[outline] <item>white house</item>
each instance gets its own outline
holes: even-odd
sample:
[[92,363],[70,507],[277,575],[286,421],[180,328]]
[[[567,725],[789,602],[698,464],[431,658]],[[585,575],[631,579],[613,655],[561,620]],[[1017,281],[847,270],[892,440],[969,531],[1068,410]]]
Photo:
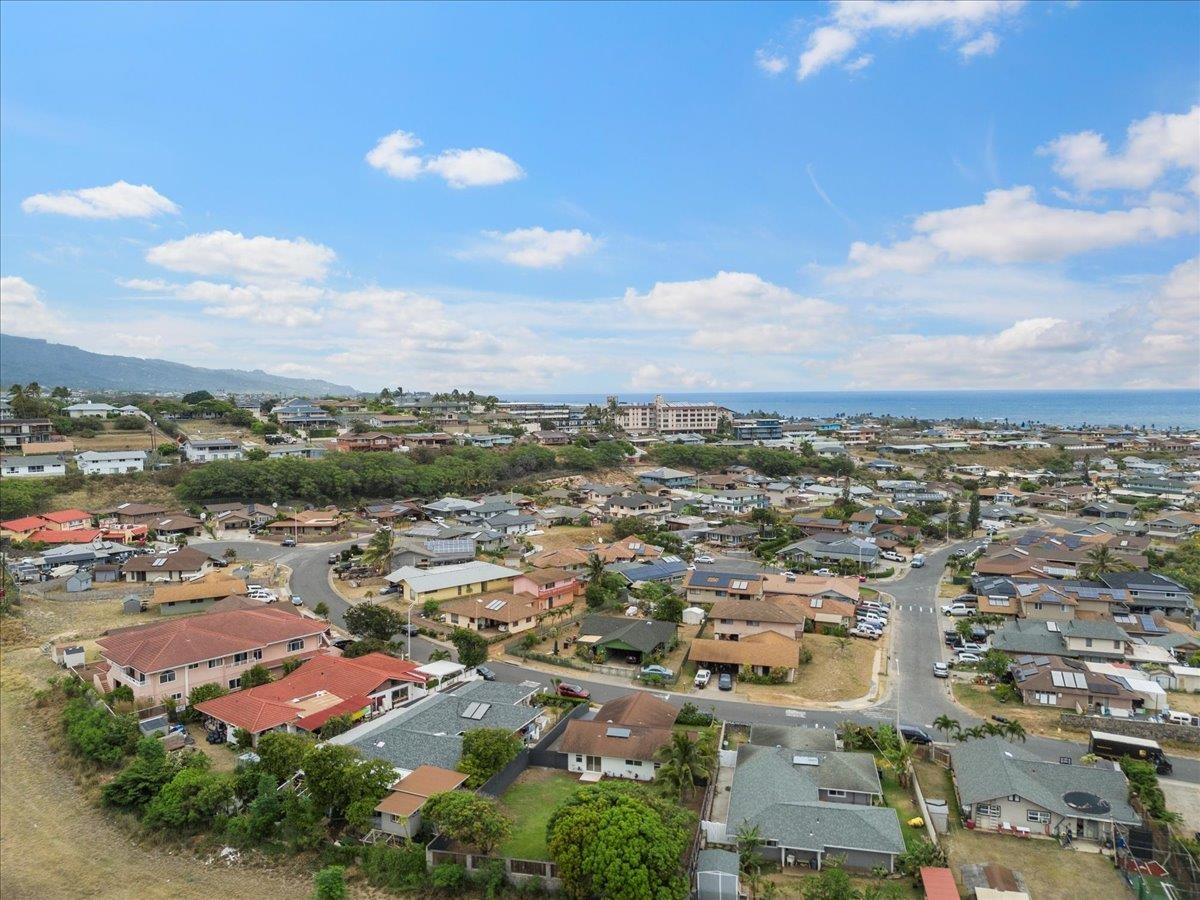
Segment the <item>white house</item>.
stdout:
[[0,473],[5,477],[45,477],[62,476],[66,474],[66,465],[64,460],[61,456],[51,455],[33,455],[35,456],[4,457],[0,458]]
[[90,418],[105,418],[111,413],[118,413],[117,408],[109,404],[101,403],[82,402],[65,407],[64,410],[71,419]]
[[238,460],[243,458],[243,453],[240,445],[232,440],[221,438],[216,439],[190,439],[183,444],[182,451],[185,459],[190,462],[207,462],[221,460]]
[[87,475],[98,475],[119,474],[144,471],[147,453],[143,451],[124,450],[126,451],[87,451],[76,455],[75,460],[81,472]]
[[657,752],[672,740],[672,728],[677,712],[674,707],[646,692],[635,692],[605,703],[594,716],[571,720],[553,749],[567,756],[567,771],[606,777],[645,781],[654,780],[658,765],[655,759]]

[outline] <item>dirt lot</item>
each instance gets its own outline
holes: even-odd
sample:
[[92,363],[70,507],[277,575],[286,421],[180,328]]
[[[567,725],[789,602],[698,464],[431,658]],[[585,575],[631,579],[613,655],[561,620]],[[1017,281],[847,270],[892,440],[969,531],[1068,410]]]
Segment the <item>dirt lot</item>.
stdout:
[[[158,444],[152,444],[149,430],[133,431],[106,430],[98,433],[93,437],[84,437],[73,435],[66,436],[76,445],[76,451],[151,450]],[[156,431],[155,436],[157,443],[170,442],[169,438]]]
[[88,479],[83,488],[55,495],[50,509],[79,507],[88,510],[99,510],[111,508],[122,502],[161,503],[171,509],[179,509],[183,506],[168,487],[139,478],[135,484],[115,476]]
[[607,541],[611,536],[608,526],[596,525],[587,527],[571,526],[558,526],[547,529],[543,535],[533,535],[528,538],[531,543],[544,549],[560,549],[581,546],[586,544]]
[[833,703],[860,698],[868,692],[874,673],[874,662],[878,643],[851,638],[844,651],[838,651],[836,637],[817,634],[805,634],[801,643],[812,652],[812,662],[800,667],[795,683],[773,686],[738,683],[735,690],[740,699],[748,701]]
[[1110,859],[1097,854],[1079,851],[1064,851],[1056,842],[1048,840],[1027,840],[955,829],[944,838],[951,867],[957,878],[959,867],[965,864],[993,863],[1005,866],[1021,874],[1025,879],[1031,895],[1039,900],[1072,900],[1083,894],[1096,897],[1126,897],[1126,890]]

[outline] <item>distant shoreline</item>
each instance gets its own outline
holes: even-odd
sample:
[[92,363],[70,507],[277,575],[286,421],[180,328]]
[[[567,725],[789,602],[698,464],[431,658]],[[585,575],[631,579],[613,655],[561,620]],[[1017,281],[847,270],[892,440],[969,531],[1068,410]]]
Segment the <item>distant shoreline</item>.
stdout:
[[[670,402],[713,402],[737,411],[764,410],[792,418],[827,418],[863,415],[906,417],[928,420],[974,419],[1018,425],[1028,423],[1069,427],[1086,426],[1200,430],[1200,389],[1135,390],[965,390],[855,391],[659,392]],[[605,404],[608,393],[524,393],[504,395],[503,400],[579,404]],[[652,400],[656,392],[633,391],[616,393],[622,402],[643,402]]]

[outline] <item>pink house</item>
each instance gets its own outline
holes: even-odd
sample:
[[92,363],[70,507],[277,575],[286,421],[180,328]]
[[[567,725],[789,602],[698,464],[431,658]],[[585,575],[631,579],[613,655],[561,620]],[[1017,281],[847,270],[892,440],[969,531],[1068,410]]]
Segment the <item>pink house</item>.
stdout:
[[254,664],[280,670],[285,659],[309,657],[329,647],[329,623],[279,609],[265,608],[217,612],[115,631],[97,640],[106,672],[96,675],[97,687],[106,691],[124,684],[132,689],[136,700],[185,702],[191,691],[199,685],[216,683],[230,690],[240,687],[242,674]]
[[513,582],[513,593],[530,595],[537,600],[537,607],[541,609],[551,609],[571,603],[580,592],[580,584],[575,574],[561,569],[549,568],[530,571],[517,576]]

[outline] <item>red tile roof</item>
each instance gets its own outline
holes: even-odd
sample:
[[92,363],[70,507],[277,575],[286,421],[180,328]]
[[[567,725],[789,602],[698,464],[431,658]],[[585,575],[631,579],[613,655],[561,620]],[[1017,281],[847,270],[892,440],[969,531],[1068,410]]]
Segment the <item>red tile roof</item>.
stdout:
[[128,666],[147,674],[291,640],[325,633],[329,626],[324,620],[315,620],[268,608],[259,610],[237,610],[213,613],[116,631],[98,640],[103,656],[115,665]]
[[81,520],[86,521],[91,521],[91,515],[86,511],[79,509],[69,509],[45,513],[41,514],[41,518],[60,524]]
[[40,516],[31,516],[22,518],[0,522],[0,529],[15,532],[33,531],[45,527],[47,521]]
[[31,533],[28,538],[29,541],[50,544],[84,544],[89,543],[103,536],[103,531],[99,529],[86,529],[60,530],[47,528]]

